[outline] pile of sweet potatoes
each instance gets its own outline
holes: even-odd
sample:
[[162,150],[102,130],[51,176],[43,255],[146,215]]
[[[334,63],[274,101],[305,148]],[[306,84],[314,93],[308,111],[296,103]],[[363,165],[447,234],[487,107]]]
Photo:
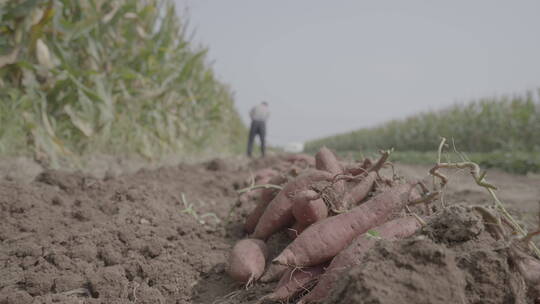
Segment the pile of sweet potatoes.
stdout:
[[[334,283],[343,271],[359,263],[364,253],[380,238],[390,240],[410,236],[421,227],[421,218],[405,213],[407,205],[422,198],[415,183],[381,176],[379,170],[386,165],[388,153],[384,152],[378,162],[367,159],[353,163],[341,162],[332,151],[324,147],[314,157],[307,155],[294,155],[286,157],[276,166],[256,172],[252,180],[253,190],[244,192],[240,199],[247,202],[254,197],[258,201],[247,218],[244,227],[248,237],[238,242],[232,250],[227,271],[234,280],[249,285],[257,281],[269,282],[279,280],[274,292],[264,297],[260,302],[271,301],[281,302],[300,298],[298,303],[316,303],[324,300],[332,289]],[[269,257],[266,241],[279,231],[286,231],[291,240],[287,247],[276,256]]]

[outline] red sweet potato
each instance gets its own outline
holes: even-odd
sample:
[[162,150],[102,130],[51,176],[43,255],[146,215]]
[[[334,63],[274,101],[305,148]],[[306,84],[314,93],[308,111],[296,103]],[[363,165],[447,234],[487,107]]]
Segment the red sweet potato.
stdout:
[[[252,200],[259,200],[261,197],[264,189],[262,188],[256,188],[258,189],[253,189],[247,192],[242,193],[239,198],[239,199],[243,204],[247,203]],[[259,177],[255,179],[255,184],[253,185],[258,185],[267,184],[271,181],[273,176],[271,175],[265,175],[263,176],[259,176]]]
[[307,170],[293,180],[287,183],[284,187],[269,204],[263,214],[260,218],[256,226],[252,237],[255,238],[265,240],[274,233],[292,224],[294,220],[292,212],[293,201],[292,196],[297,193],[308,188],[312,183],[332,179],[332,174],[324,171],[314,170]]
[[258,279],[263,274],[265,267],[265,263],[267,256],[267,251],[265,243],[263,241],[256,239],[243,239],[237,243],[233,248],[229,258],[229,262],[227,272],[233,279],[239,282],[249,284]]
[[319,279],[319,281],[313,290],[301,299],[298,303],[308,303],[319,302],[323,300],[327,297],[334,287],[336,282],[344,272],[352,267],[360,264],[363,256],[376,242],[378,237],[387,240],[393,240],[408,237],[418,230],[421,226],[420,222],[413,216],[396,219],[386,223],[373,229],[379,236],[375,237],[364,234],[359,235],[348,247],[335,256],[323,275]]
[[312,286],[324,271],[323,265],[316,265],[318,266],[309,267],[302,269],[291,269],[285,272],[273,292],[265,296],[261,300],[261,302],[270,301],[287,301],[295,296],[302,291],[307,289]]
[[259,201],[261,196],[261,189],[256,189],[246,192],[242,193],[239,197],[239,201],[240,201],[242,205],[247,205],[251,204],[251,202],[255,201]]
[[279,173],[275,170],[271,168],[265,168],[256,171],[252,174],[244,181],[244,184],[247,188],[247,186],[251,186],[253,184],[255,185],[267,183],[272,177],[278,174]]
[[287,234],[291,240],[293,240],[305,230],[310,224],[307,223],[295,222],[291,227],[287,229]]
[[377,178],[377,172],[371,172],[366,176],[356,185],[351,189],[345,193],[343,200],[343,206],[346,210],[350,206],[356,205],[366,198],[367,196],[373,188],[373,186]]
[[412,187],[410,184],[402,184],[392,188],[375,196],[366,202],[359,206],[354,208],[349,212],[340,214],[320,221],[310,226],[303,232],[276,257],[273,262],[291,266],[302,267],[317,265],[329,260],[349,245],[354,238],[372,228],[382,224],[388,219],[390,215],[404,207],[408,200],[409,193]]
[[[248,216],[244,225],[244,230],[248,233],[253,233],[254,230],[260,218],[266,209],[268,205],[277,194],[279,190],[272,188],[262,188],[260,194],[260,199],[258,203],[251,213]],[[280,174],[281,175],[276,175],[269,180],[267,184],[277,185],[281,185],[287,181],[286,177]]]
[[309,166],[315,166],[315,159],[313,156],[306,154],[291,154],[293,155],[289,155],[284,159],[288,162],[293,163],[304,163]]
[[291,269],[291,267],[285,265],[275,264],[270,264],[259,281],[263,282],[264,283],[274,282],[280,279],[287,270]]
[[[280,190],[273,188],[266,188],[261,190],[261,201],[266,203],[267,204],[274,199],[276,195],[280,192]],[[285,184],[288,180],[286,176],[282,174],[278,174],[278,175],[272,177],[268,182],[268,184],[276,185],[281,186]]]
[[263,169],[258,170],[253,174],[254,176],[254,180],[255,184],[262,184],[267,182],[274,176],[278,174],[278,172],[273,169],[269,168],[265,168]]
[[351,164],[347,165],[343,165],[344,167],[344,173],[354,175],[354,176],[367,173],[367,169],[368,170],[373,166],[373,162],[370,158],[366,158],[360,163]]
[[327,217],[328,215],[328,209],[326,205],[318,193],[312,190],[305,190],[298,193],[294,198],[294,204],[292,210],[294,216],[297,222],[305,225],[309,225]]
[[[335,175],[344,173],[343,168],[334,153],[329,149],[325,147],[322,147],[315,156],[316,164],[316,169],[327,171]],[[345,182],[342,180],[335,182],[333,187],[337,199],[334,203],[335,210],[341,211],[346,210],[342,204],[342,197],[345,192]]]
[[287,270],[291,269],[289,266],[277,264],[270,264],[270,265],[260,279],[261,282],[265,283],[277,281],[280,279]]
[[315,158],[315,163],[316,169],[330,172],[334,174],[338,174],[343,172],[343,168],[335,155],[331,150],[324,146],[316,153]]
[[268,205],[268,204],[269,203],[262,200],[257,203],[257,204],[250,214],[248,216],[244,225],[244,231],[248,233],[253,233],[254,230],[261,216],[264,212]]

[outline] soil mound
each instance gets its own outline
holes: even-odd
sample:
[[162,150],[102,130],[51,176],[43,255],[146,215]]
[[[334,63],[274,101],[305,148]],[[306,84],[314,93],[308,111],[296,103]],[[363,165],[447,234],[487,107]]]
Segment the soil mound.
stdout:
[[486,230],[481,217],[465,206],[455,205],[440,212],[430,219],[427,226],[416,235],[408,239],[394,242],[382,241],[366,255],[361,266],[352,269],[345,275],[332,295],[325,303],[463,303],[527,303],[525,287],[522,277],[509,260],[509,252],[503,243],[498,241]]

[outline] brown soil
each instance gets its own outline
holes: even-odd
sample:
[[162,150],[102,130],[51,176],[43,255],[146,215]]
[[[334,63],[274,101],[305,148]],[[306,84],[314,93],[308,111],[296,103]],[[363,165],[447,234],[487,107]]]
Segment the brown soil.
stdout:
[[353,269],[339,282],[339,286],[325,303],[482,303],[527,303],[527,298],[524,280],[509,259],[509,252],[504,243],[495,240],[491,234],[485,230],[483,221],[470,210],[459,205],[454,205],[436,215],[420,233],[408,239],[395,242],[381,242],[365,256],[361,266]]
[[[51,170],[42,172],[30,183],[2,180],[0,184],[0,303],[50,303],[114,303],[211,303],[213,298],[235,290],[236,286],[223,274],[224,265],[229,249],[235,240],[242,237],[241,223],[228,221],[229,212],[236,202],[235,188],[239,187],[249,171],[234,164],[229,165],[222,164],[184,165],[153,170],[144,170],[116,178],[98,179],[78,173],[69,173]],[[221,279],[219,289],[213,288],[210,277],[218,274]],[[245,216],[247,209],[239,207],[235,216]]]
[[[247,290],[233,282],[224,272],[227,256],[233,244],[245,235],[242,230],[243,221],[253,203],[242,204],[238,202],[235,190],[242,186],[250,171],[272,165],[272,158],[247,164],[241,161],[217,161],[195,165],[179,165],[125,174],[103,174],[99,177],[83,174],[41,169],[32,164],[30,172],[20,172],[0,163],[0,207],[0,303],[247,303],[253,303],[273,289],[273,284],[257,284]],[[422,236],[396,243],[382,243],[366,257],[368,267],[353,270],[347,277],[356,279],[343,282],[332,303],[461,303],[457,299],[465,299],[464,303],[518,303],[523,297],[521,286],[505,255],[481,224],[464,228],[456,227],[455,234],[441,235],[436,229]],[[516,213],[524,214],[524,222],[533,221],[538,201],[538,179],[495,172],[500,177],[501,195]],[[465,177],[447,194],[447,200],[453,202],[464,200],[474,204],[489,202],[488,197]],[[414,176],[428,172],[423,167],[403,166],[405,175]],[[270,240],[274,256],[283,245],[284,235],[277,235]],[[454,235],[462,236],[457,240],[451,240]],[[469,224],[478,222],[473,217]]]

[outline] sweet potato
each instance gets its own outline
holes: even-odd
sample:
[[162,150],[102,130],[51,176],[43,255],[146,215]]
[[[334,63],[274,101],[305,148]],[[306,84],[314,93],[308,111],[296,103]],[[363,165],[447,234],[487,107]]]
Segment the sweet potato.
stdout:
[[[276,189],[272,188],[266,188],[261,190],[261,201],[266,203],[266,205],[275,198],[275,197],[280,191]],[[288,180],[286,176],[282,174],[280,174],[273,176],[268,182],[268,184],[276,185],[281,186],[287,182]]]
[[[323,146],[317,153],[315,156],[316,166],[317,169],[327,171],[335,175],[344,173],[343,168],[334,153],[329,149]],[[335,183],[333,187],[337,199],[334,202],[334,207],[336,211],[341,211],[345,210],[342,204],[342,197],[345,192],[345,182],[341,180]]]
[[302,291],[307,289],[312,286],[324,271],[323,265],[316,265],[318,266],[309,267],[302,269],[290,269],[284,273],[275,290],[271,293],[263,297],[260,302],[271,301],[287,301],[295,296]]
[[335,256],[323,275],[319,279],[319,281],[313,290],[301,299],[298,303],[308,303],[319,302],[326,298],[334,287],[335,283],[345,271],[356,265],[360,265],[362,258],[367,251],[374,245],[378,238],[388,240],[392,240],[407,237],[411,235],[421,227],[420,222],[413,216],[396,219],[386,223],[373,229],[373,231],[377,233],[377,237],[371,236],[366,233],[360,235],[345,249]]
[[373,166],[373,162],[370,158],[366,158],[361,162],[363,163],[358,163],[346,165],[343,165],[344,169],[344,173],[354,175],[354,176],[367,173],[369,169]]
[[270,168],[264,168],[254,172],[254,180],[255,184],[261,184],[266,183],[274,176],[278,174],[279,173],[275,170]]
[[[279,174],[276,170],[269,168],[265,168],[256,171],[246,179],[243,183],[245,187],[251,186],[252,184],[255,185],[264,184],[268,183],[270,179],[274,176]],[[261,189],[255,189],[251,191],[258,191]],[[248,193],[250,192],[245,192]]]
[[345,193],[343,200],[343,206],[346,210],[350,206],[356,205],[366,198],[369,193],[373,188],[373,186],[377,178],[377,172],[371,172],[361,180],[358,184],[351,189]]
[[254,230],[261,216],[264,212],[268,205],[268,202],[266,202],[262,200],[260,200],[252,211],[248,216],[244,225],[244,231],[248,233],[253,233]]
[[303,267],[316,265],[327,261],[333,257],[346,247],[357,236],[376,226],[380,225],[386,221],[391,214],[403,208],[408,201],[408,195],[412,187],[412,184],[402,184],[392,188],[375,196],[366,202],[359,206],[354,208],[349,212],[340,214],[320,221],[310,226],[303,232],[276,257],[273,262],[291,266]]
[[295,222],[291,227],[287,229],[287,234],[291,240],[293,240],[305,230],[311,224],[307,223]]
[[313,156],[306,154],[291,154],[293,155],[289,155],[284,159],[288,162],[293,163],[303,163],[309,166],[315,166],[315,159]]
[[239,282],[249,284],[258,279],[263,274],[265,267],[265,263],[267,256],[267,250],[266,245],[263,241],[256,239],[243,239],[236,243],[236,244],[233,248],[229,258],[229,262],[227,272],[233,279]]
[[294,198],[294,204],[292,210],[294,216],[297,222],[301,224],[308,225],[312,224],[328,216],[328,209],[326,205],[318,193],[312,190],[305,190],[298,193]]
[[249,202],[258,201],[259,201],[261,196],[262,191],[261,190],[263,189],[256,189],[240,194],[239,198],[238,198],[242,205],[247,205],[252,204]]
[[[248,233],[253,233],[254,230],[260,218],[266,209],[268,205],[276,195],[280,191],[273,188],[266,188],[261,190],[260,195],[260,199],[256,206],[248,216],[244,225],[244,230]],[[287,181],[286,177],[280,174],[273,177],[267,182],[270,184],[277,185],[281,185]]]
[[256,226],[252,237],[255,238],[265,240],[274,233],[292,224],[294,220],[292,212],[293,201],[291,197],[295,194],[303,190],[306,190],[312,183],[332,179],[332,174],[324,171],[314,170],[306,170],[306,171],[285,185],[282,191],[280,191],[277,195],[269,204],[263,214],[260,218]]
[[260,279],[261,282],[265,283],[277,281],[280,279],[287,270],[291,269],[291,267],[285,265],[275,264],[270,264],[270,265]]
[[[263,190],[266,190],[262,188],[258,188],[256,189],[252,189],[249,191],[245,192],[240,195],[239,199],[242,204],[245,204],[253,200],[259,200],[262,196]],[[273,175],[265,175],[263,176],[259,176],[259,177],[255,179],[255,184],[253,185],[260,185],[269,183],[272,179]]]
[[317,153],[315,156],[315,163],[316,169],[330,172],[336,174],[342,173],[343,169],[340,163],[334,153],[328,148],[323,146]]

